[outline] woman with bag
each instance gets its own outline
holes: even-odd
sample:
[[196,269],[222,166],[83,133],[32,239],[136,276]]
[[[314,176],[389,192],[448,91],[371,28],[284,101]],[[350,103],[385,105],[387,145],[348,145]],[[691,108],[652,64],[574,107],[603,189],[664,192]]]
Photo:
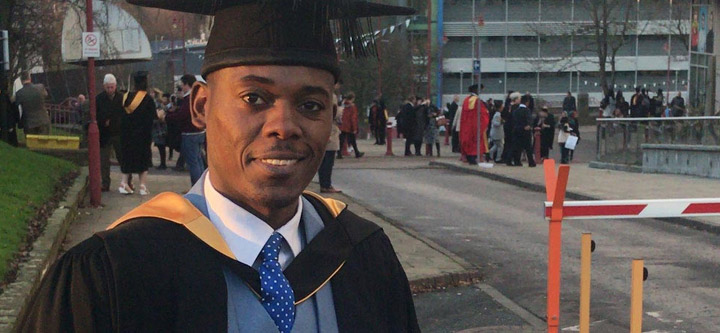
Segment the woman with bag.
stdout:
[[561,150],[561,164],[569,164],[569,159],[570,149],[566,148],[565,145],[568,139],[572,134],[573,130],[569,123],[569,118],[567,112],[563,111],[562,116],[560,120],[559,125],[558,143]]

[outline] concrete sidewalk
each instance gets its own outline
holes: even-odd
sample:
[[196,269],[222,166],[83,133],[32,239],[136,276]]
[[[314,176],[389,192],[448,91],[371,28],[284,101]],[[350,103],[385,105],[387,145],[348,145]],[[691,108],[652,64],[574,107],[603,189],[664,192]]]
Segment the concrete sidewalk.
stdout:
[[[586,163],[570,164],[570,171],[567,192],[568,198],[578,200],[615,200],[648,199],[697,198],[720,198],[720,180],[689,176],[660,174],[648,174],[590,168]],[[537,168],[521,167],[508,167],[504,165],[496,165],[492,168],[482,168],[462,163],[456,160],[430,161],[431,166],[440,166],[458,171],[476,175],[541,192],[545,191],[544,171],[540,163]],[[720,234],[720,219],[712,217],[694,217],[692,218],[675,218],[662,220]],[[538,202],[538,215],[542,214],[541,202]]]

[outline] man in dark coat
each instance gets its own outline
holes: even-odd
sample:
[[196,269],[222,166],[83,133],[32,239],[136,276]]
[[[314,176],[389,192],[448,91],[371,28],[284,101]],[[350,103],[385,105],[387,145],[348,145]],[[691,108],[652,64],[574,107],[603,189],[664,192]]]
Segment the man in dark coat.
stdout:
[[520,96],[518,92],[511,94],[510,98],[513,104],[518,106],[512,113],[513,130],[512,139],[512,159],[507,161],[507,166],[522,166],[521,157],[523,151],[526,153],[528,161],[529,167],[535,167],[536,165],[534,159],[532,147],[532,113],[524,104],[529,101],[528,95]]
[[566,96],[563,101],[563,111],[565,111],[569,113],[573,111],[577,110],[576,101],[575,97],[574,97],[570,91],[568,91]]
[[539,113],[536,124],[536,130],[540,131],[541,148],[541,152],[540,154],[541,158],[548,159],[549,157],[549,152],[552,148],[552,145],[554,141],[556,123],[553,114],[549,112],[547,107],[543,107]]
[[[398,129],[405,139],[405,149],[404,156],[413,156],[411,149],[415,142],[416,120],[415,104],[416,98],[415,96],[410,96],[404,103],[398,116]],[[420,154],[420,148],[418,144],[415,149],[415,154]]]
[[370,108],[370,117],[369,122],[371,126],[371,130],[376,139],[375,144],[378,145],[385,145],[385,135],[387,119],[388,119],[386,107],[382,100],[382,96],[378,96],[378,98],[374,100]]
[[110,176],[110,156],[113,149],[119,162],[122,160],[122,152],[120,143],[121,123],[124,114],[122,96],[117,91],[117,82],[115,76],[111,74],[106,74],[103,81],[103,91],[96,96],[97,122],[100,134],[100,152],[102,191],[109,191],[111,181]]
[[[17,106],[11,102],[10,97],[4,86],[0,84],[0,140],[1,140],[11,145],[16,147],[18,146],[17,131],[17,127],[20,118]],[[6,82],[4,78],[4,74],[0,70],[0,83]]]
[[47,111],[45,107],[44,100],[48,93],[43,89],[32,84],[30,73],[26,72],[21,75],[21,79],[24,87],[17,91],[15,95],[15,104],[22,108],[22,121],[25,134],[45,135],[50,134],[50,119]]
[[[334,38],[328,19],[334,17],[348,21],[341,25],[359,24],[352,5],[333,1],[302,1],[291,7],[285,1],[229,2],[186,0],[131,0],[135,3],[216,16],[206,50],[202,72],[208,83],[194,83],[190,103],[194,124],[207,130],[209,168],[186,196],[162,193],[121,218],[106,231],[97,234],[68,251],[46,273],[36,295],[30,300],[28,313],[18,321],[18,332],[170,332],[419,332],[409,282],[387,236],[380,227],[351,213],[343,203],[304,191],[313,178],[323,158],[331,131],[334,85],[340,74]],[[360,7],[360,16],[413,14],[406,8],[374,4]],[[359,36],[340,35],[341,44],[359,40]],[[346,48],[345,52],[359,52],[358,48]]]
[[421,151],[422,144],[424,131],[426,127],[428,121],[427,112],[427,105],[423,104],[424,99],[416,95],[416,104],[414,108],[415,118],[414,116],[415,123],[413,127],[412,136],[412,142],[415,149],[415,156],[422,156]]
[[[457,112],[459,106],[458,103],[460,99],[458,95],[454,95],[452,103],[447,103],[448,114],[447,119],[452,122]],[[460,152],[459,141],[459,132],[455,130],[455,126],[446,126],[451,128],[451,136],[452,152]]]

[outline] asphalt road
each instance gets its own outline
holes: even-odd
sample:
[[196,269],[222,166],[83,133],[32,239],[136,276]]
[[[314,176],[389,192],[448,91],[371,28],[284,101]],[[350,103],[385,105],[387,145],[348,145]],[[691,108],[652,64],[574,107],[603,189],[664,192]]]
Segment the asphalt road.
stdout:
[[[543,194],[473,176],[440,169],[379,169],[336,168],[333,177],[334,185],[386,217],[418,232],[479,267],[485,275],[485,283],[490,284],[515,302],[541,318],[545,317],[545,303],[547,244],[547,224],[542,217]],[[563,228],[561,328],[573,332],[578,322],[580,235],[584,232],[592,232],[598,247],[593,255],[591,311],[592,330],[598,332],[620,332],[629,330],[631,262],[633,258],[643,258],[649,271],[649,279],[645,282],[643,328],[644,332],[719,332],[720,327],[720,241],[717,236],[652,220],[565,222]]]

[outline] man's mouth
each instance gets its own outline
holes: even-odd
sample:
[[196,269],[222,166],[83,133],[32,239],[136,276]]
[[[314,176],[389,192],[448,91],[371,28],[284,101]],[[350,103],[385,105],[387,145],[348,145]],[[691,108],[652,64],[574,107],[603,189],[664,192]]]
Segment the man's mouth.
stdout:
[[260,159],[261,162],[269,165],[276,166],[288,166],[296,164],[299,160],[300,159],[274,159],[269,158],[265,159]]

